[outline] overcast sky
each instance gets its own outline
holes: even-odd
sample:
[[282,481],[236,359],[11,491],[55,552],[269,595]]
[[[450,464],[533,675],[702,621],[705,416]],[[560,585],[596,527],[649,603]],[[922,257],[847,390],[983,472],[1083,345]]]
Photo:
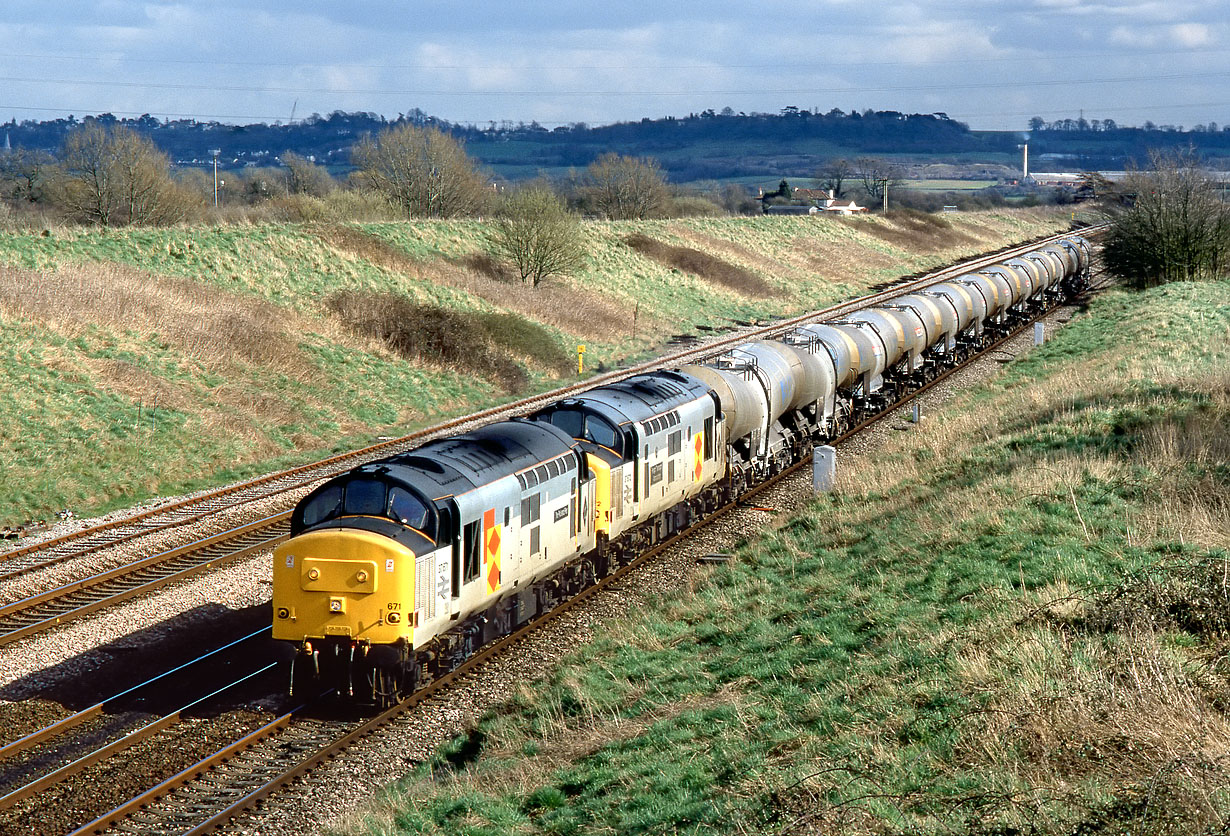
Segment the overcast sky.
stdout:
[[104,112],[236,122],[281,120],[337,110],[375,112],[391,117],[416,108],[452,121],[484,124],[492,120],[602,123],[714,110],[775,112],[786,106],[946,113],[979,129],[1025,129],[1030,117],[1112,119],[1122,124],[1230,124],[1228,3],[1179,0],[954,0],[893,3],[874,0],[716,0],[565,2],[545,0],[349,0],[218,0],[197,3],[123,0],[5,0],[0,30],[0,119],[43,119]]

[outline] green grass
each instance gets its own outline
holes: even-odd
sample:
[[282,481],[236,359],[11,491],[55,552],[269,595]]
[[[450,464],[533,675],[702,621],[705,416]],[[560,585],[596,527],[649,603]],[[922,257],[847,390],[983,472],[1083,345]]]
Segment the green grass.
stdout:
[[643,833],[1213,833],[1230,817],[1230,720],[1225,715],[1230,683],[1224,652],[1230,603],[1222,577],[1230,554],[1230,283],[1177,285],[1140,295],[1112,293],[981,390],[971,393],[842,476],[839,490],[738,548],[736,562],[694,576],[694,594],[638,607],[636,619],[609,625],[569,663],[520,695],[386,793],[373,812],[343,833]]
[[[362,443],[511,397],[471,362],[408,360],[375,339],[353,335],[325,303],[343,290],[373,298],[394,295],[480,325],[525,375],[512,375],[525,392],[542,390],[570,377],[577,344],[585,344],[588,373],[650,355],[672,336],[813,309],[856,295],[876,282],[1065,226],[1065,219],[1052,211],[964,213],[957,225],[965,237],[957,244],[921,239],[893,243],[882,238],[895,222],[872,217],[844,225],[801,218],[728,218],[586,224],[590,257],[585,270],[534,289],[480,275],[467,260],[483,250],[483,224],[473,220],[350,225],[304,224],[111,230],[62,227],[39,233],[0,232],[0,441],[7,453],[0,477],[0,523],[14,524],[70,506],[80,517],[156,495],[174,494],[291,461],[309,460],[350,441]],[[623,242],[635,232],[671,246],[692,248],[761,279],[772,292],[754,297],[638,254]]]
[[989,180],[924,179],[926,180],[908,180],[903,183],[904,188],[922,191],[953,191],[980,190],[995,185],[997,181]]

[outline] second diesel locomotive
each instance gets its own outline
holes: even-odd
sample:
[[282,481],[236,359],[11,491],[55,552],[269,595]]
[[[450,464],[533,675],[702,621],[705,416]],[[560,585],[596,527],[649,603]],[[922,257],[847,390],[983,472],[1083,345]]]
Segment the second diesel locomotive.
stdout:
[[354,703],[386,705],[451,670],[482,645],[519,627],[806,455],[813,445],[836,437],[867,414],[871,415],[1085,286],[1090,263],[1090,245],[1080,237],[1071,237],[863,310],[843,319],[798,327],[778,339],[747,342],[696,365],[641,374],[551,404],[530,416],[492,424],[357,467],[325,483],[299,502],[292,516],[292,537],[274,550],[273,636],[294,648],[292,687],[331,688]]

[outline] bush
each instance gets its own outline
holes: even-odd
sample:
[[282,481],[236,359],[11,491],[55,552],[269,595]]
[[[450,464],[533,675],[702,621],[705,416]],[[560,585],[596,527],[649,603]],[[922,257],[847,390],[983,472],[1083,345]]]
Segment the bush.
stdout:
[[1133,287],[1142,288],[1177,280],[1191,280],[1221,277],[1230,265],[1230,209],[1218,194],[1219,185],[1201,167],[1192,152],[1154,152],[1150,153],[1151,171],[1132,171],[1124,186],[1124,193],[1133,196],[1130,207],[1114,203],[1105,209],[1112,226],[1105,242],[1103,256],[1106,267]]
[[545,187],[534,186],[521,189],[509,195],[499,213],[491,222],[487,236],[489,245],[494,253],[510,262],[522,281],[531,281],[535,288],[547,277],[566,273],[584,267],[586,251],[579,220],[566,209],[556,195]]
[[515,314],[465,312],[418,304],[405,296],[342,291],[327,299],[326,307],[356,333],[381,340],[389,349],[408,359],[440,363],[491,379],[510,393],[521,391],[529,381],[526,370],[513,359],[513,355],[528,358],[560,374],[571,368],[571,358],[543,327]]

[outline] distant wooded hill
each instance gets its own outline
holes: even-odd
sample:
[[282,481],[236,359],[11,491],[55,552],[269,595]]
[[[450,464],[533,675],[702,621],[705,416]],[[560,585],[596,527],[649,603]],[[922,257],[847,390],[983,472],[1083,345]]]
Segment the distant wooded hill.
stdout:
[[[350,169],[350,148],[361,135],[406,122],[437,126],[465,140],[467,151],[499,176],[521,179],[539,175],[560,176],[589,164],[602,152],[654,157],[673,182],[766,178],[813,173],[825,160],[840,157],[908,155],[926,161],[973,161],[1015,164],[1025,133],[1009,131],[975,131],[942,113],[908,114],[892,111],[813,112],[790,107],[777,114],[707,112],[593,127],[580,123],[548,129],[536,123],[489,123],[485,126],[452,124],[416,109],[391,120],[373,113],[337,111],[326,116],[316,114],[291,124],[233,125],[192,120],[161,121],[149,115],[123,120],[110,114],[45,121],[11,122],[0,127],[10,147],[56,151],[72,128],[92,120],[105,125],[122,124],[150,137],[179,166],[210,166],[216,150],[221,168],[278,164],[277,157],[288,150],[307,156],[340,175]],[[1046,124],[1035,118],[1030,139],[1034,168],[1052,170],[1120,169],[1133,159],[1143,161],[1149,149],[1193,146],[1215,165],[1230,157],[1230,130],[1206,126],[1188,132],[1171,126],[1120,127],[1112,122],[1064,121]]]

